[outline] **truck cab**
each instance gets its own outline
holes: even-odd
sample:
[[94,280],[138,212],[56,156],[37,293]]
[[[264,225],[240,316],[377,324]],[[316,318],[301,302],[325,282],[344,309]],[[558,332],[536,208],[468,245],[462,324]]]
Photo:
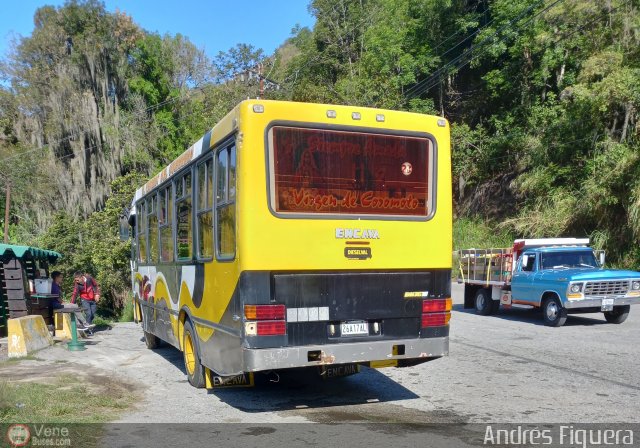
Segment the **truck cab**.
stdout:
[[[606,269],[601,265],[605,257],[598,258],[586,239],[563,239],[545,240],[516,240],[512,249],[503,249],[500,256],[494,256],[498,249],[490,249],[485,252],[461,255],[461,274],[468,274],[465,282],[465,307],[474,307],[479,314],[488,315],[501,308],[521,307],[541,309],[545,324],[551,326],[563,326],[569,313],[603,313],[606,320],[612,323],[623,323],[629,314],[631,305],[640,303],[640,272]],[[468,268],[464,268],[465,255]]]

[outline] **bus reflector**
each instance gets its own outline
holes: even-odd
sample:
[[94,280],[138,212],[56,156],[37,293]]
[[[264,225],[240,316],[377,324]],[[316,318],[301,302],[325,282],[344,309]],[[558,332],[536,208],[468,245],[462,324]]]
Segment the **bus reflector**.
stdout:
[[281,320],[285,319],[285,315],[286,311],[285,305],[245,305],[244,310],[245,318],[251,320]]
[[451,313],[449,312],[444,312],[442,313],[438,313],[422,314],[422,328],[441,326],[445,326],[449,324]]
[[428,313],[450,311],[452,308],[452,301],[451,297],[446,299],[431,299],[423,301],[422,310],[423,313]]
[[257,335],[259,336],[286,335],[286,322],[283,320],[278,320],[274,321],[257,321]]

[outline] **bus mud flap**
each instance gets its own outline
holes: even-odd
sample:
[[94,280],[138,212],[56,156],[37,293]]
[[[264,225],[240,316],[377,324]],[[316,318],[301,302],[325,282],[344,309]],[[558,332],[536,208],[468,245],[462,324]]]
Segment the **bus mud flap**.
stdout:
[[214,390],[226,388],[247,387],[251,387],[255,386],[253,373],[247,372],[238,375],[224,376],[217,375],[207,368],[206,367],[205,378],[205,385],[207,389],[214,389]]

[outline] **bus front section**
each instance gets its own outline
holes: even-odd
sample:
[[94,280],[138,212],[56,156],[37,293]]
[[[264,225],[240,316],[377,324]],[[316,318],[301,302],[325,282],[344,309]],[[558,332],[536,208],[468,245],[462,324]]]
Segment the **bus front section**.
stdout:
[[[452,245],[450,162],[448,123],[437,117],[384,110],[387,122],[380,123],[380,111],[363,110],[358,124],[314,121],[313,111],[294,122],[265,116],[263,126],[264,184],[255,157],[251,160],[256,171],[244,188],[245,214],[241,230],[240,258],[249,269],[242,269],[237,290],[243,337],[242,370],[248,372],[315,366],[335,366],[335,372],[352,372],[348,366],[363,365],[372,367],[411,366],[447,355],[449,343],[451,253]],[[256,203],[256,198],[264,197],[264,185],[267,189],[267,208]],[[261,144],[247,132],[244,145]],[[350,117],[351,111],[338,111],[340,115]]]

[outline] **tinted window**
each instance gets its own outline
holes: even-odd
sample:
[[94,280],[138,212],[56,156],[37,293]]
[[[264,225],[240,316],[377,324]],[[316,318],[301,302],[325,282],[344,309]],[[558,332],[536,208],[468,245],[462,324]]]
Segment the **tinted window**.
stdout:
[[220,258],[231,259],[235,257],[235,246],[236,242],[235,233],[236,216],[235,209],[236,175],[236,153],[235,146],[231,146],[223,149],[217,153],[216,168],[217,183],[216,194],[216,231],[217,253]]
[[365,133],[283,127],[275,126],[270,131],[270,159],[272,174],[271,196],[272,206],[277,212],[290,213],[426,216],[431,212],[432,204],[431,196],[432,144],[429,139],[423,138]]
[[[193,256],[193,229],[192,202],[191,191],[192,187],[191,182],[192,182],[191,173],[187,173],[181,178],[176,181],[176,244],[178,259],[191,259]],[[182,197],[178,196],[178,191],[182,192]]]
[[212,174],[213,161],[210,159],[198,165],[197,173],[198,177],[198,203],[197,220],[198,242],[198,256],[201,258],[211,258],[213,255],[213,209],[212,211],[213,196],[212,185],[213,187]]
[[172,204],[171,188],[170,186],[160,191],[160,261],[167,262],[173,261],[174,257],[173,230],[172,225],[173,221]]
[[148,231],[149,253],[149,261],[155,264],[158,260],[158,252],[159,248],[158,233],[158,219],[157,214],[156,199],[155,195],[147,201],[148,215]]

